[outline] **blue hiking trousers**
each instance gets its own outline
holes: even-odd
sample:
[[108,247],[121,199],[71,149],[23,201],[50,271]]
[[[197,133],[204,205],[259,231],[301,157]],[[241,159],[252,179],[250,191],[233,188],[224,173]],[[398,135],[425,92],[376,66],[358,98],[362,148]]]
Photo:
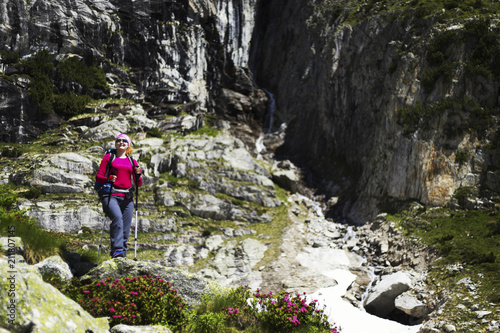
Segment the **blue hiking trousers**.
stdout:
[[[110,231],[111,249],[110,253],[111,257],[116,251],[123,251],[126,255],[127,247],[127,243],[130,233],[131,224],[133,216],[134,208],[133,198],[128,198],[123,197],[111,196],[108,208],[108,204],[109,196],[104,196],[102,202],[103,210],[111,220]],[[108,211],[106,211],[107,207]]]

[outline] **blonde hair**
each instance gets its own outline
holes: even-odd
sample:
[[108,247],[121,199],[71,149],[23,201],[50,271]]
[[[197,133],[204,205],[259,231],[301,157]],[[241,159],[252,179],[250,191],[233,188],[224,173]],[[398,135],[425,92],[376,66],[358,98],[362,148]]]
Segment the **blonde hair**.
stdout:
[[133,151],[133,149],[129,144],[129,147],[127,149],[125,153],[127,156],[131,156]]

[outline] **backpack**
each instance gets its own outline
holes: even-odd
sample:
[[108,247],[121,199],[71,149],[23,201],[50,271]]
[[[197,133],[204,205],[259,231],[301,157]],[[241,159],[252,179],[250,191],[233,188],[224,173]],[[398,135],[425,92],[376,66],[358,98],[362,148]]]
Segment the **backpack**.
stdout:
[[[100,183],[96,181],[95,181],[94,185],[94,189],[100,197],[111,194],[111,183]],[[109,148],[104,155],[109,154],[111,155],[107,164],[105,175],[107,177],[109,176],[109,172],[113,161],[116,156],[116,149],[114,148]],[[135,166],[133,158],[129,155],[128,158],[132,164],[132,168],[136,167]]]

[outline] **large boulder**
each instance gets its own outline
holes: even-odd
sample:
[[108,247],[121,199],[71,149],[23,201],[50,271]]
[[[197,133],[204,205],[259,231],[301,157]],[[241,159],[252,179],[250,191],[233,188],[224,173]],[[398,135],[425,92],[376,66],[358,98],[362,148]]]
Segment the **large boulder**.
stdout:
[[0,318],[4,318],[0,322],[0,327],[13,332],[24,332],[43,333],[66,332],[85,333],[89,332],[98,333],[104,333],[109,332],[109,326],[106,318],[94,318],[75,302],[62,294],[53,286],[44,282],[39,272],[26,264],[17,261],[14,271],[7,260],[0,258],[0,269],[3,273],[0,282]]
[[214,290],[219,287],[215,282],[207,280],[197,275],[186,272],[179,269],[164,266],[150,262],[140,261],[136,261],[124,258],[120,258],[106,261],[99,266],[93,269],[85,275],[81,277],[81,281],[93,281],[105,279],[109,277],[114,278],[131,277],[149,275],[162,278],[169,281],[182,297],[186,304],[191,307],[201,303],[203,294],[210,293]]
[[408,291],[398,296],[395,300],[395,307],[400,310],[413,317],[422,318],[427,315],[430,311],[427,305],[420,300],[412,293]]
[[61,257],[57,256],[54,256],[47,258],[40,262],[34,265],[34,266],[38,268],[40,272],[43,277],[57,277],[66,282],[69,282],[73,276],[73,275],[69,266]]
[[372,289],[368,294],[364,302],[364,308],[370,313],[381,317],[385,317],[391,313],[395,308],[395,299],[404,292],[408,290],[412,283],[411,278],[405,272],[399,272],[383,276],[380,281]]

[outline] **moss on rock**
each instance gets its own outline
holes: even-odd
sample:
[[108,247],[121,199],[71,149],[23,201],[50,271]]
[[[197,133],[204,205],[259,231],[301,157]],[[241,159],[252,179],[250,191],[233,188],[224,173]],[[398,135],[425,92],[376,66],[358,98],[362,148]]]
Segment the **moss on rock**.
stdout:
[[28,331],[36,333],[71,332],[90,332],[97,333],[109,331],[109,326],[106,318],[95,319],[78,304],[61,293],[54,287],[44,282],[39,274],[28,272],[21,274],[21,269],[28,265],[18,262],[14,264],[0,257],[0,269],[3,273],[0,282],[0,319],[0,326],[12,332],[24,332]]

